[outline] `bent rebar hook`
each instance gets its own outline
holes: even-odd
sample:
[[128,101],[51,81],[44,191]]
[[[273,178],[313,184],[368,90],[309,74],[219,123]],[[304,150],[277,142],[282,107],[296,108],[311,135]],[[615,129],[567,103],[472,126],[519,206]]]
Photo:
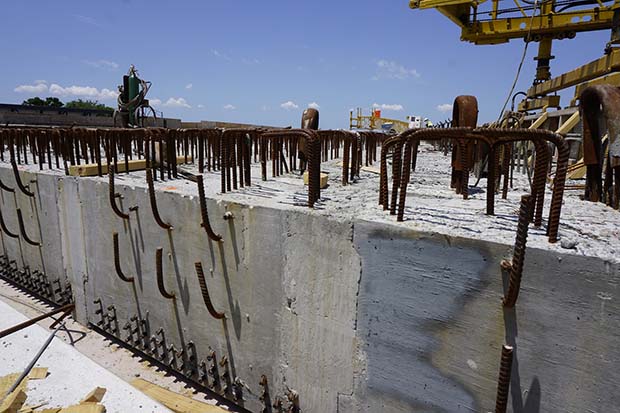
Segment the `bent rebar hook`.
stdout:
[[195,267],[198,279],[203,297],[204,301],[211,316],[217,319],[221,319],[225,318],[225,313],[216,311],[211,301],[206,283],[204,274],[202,266],[200,262],[196,262]]
[[196,178],[198,189],[200,207],[202,220],[201,227],[203,227],[207,233],[210,239],[214,241],[221,241],[223,237],[219,234],[216,234],[211,227],[208,215],[207,207],[204,189],[203,175],[198,175]]
[[147,169],[146,173],[146,177],[148,186],[149,197],[153,215],[155,220],[160,227],[164,229],[173,229],[172,225],[163,221],[160,216],[158,211],[153,180],[153,176],[151,170]]
[[118,206],[115,199],[121,195],[115,192],[114,177],[114,166],[110,164],[108,173],[109,177],[109,199],[112,209],[117,216],[123,219],[128,219],[130,218],[129,214],[124,213]]
[[20,177],[17,165],[17,163],[13,160],[11,163],[17,185],[24,194],[30,197],[34,197],[35,195],[34,193],[29,190],[28,186],[25,186],[22,181]]
[[122,281],[129,282],[134,282],[134,277],[127,277],[123,272],[120,263],[119,244],[118,237],[118,233],[114,231],[113,235],[114,253],[114,257],[115,269],[117,274]]
[[19,235],[11,232],[7,227],[2,215],[1,208],[0,211],[0,226],[2,230],[6,235],[12,238],[19,238]]
[[11,188],[9,187],[0,180],[0,189],[4,190],[11,193],[14,193],[14,188]]
[[18,207],[17,212],[18,222],[20,230],[21,233],[24,240],[29,244],[35,246],[40,246],[40,243],[34,241],[29,238],[26,232],[23,220],[22,214],[20,209]]
[[157,248],[156,253],[156,275],[158,288],[161,294],[164,298],[171,299],[175,299],[175,294],[170,292],[166,291],[163,279],[162,256],[163,248]]

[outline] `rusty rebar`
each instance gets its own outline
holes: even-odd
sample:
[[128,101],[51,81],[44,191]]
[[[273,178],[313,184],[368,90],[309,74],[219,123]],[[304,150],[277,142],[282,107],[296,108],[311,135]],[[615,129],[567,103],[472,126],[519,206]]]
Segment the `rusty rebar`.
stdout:
[[8,192],[13,193],[15,192],[14,188],[11,188],[4,184],[2,180],[0,180],[0,189],[1,189]]
[[0,209],[0,226],[2,230],[3,234],[4,233],[11,238],[19,238],[19,235],[10,231],[7,227],[5,222],[3,216],[1,208]]
[[172,229],[173,227],[172,225],[163,221],[160,215],[158,210],[156,197],[152,174],[151,170],[149,168],[146,172],[146,176],[148,188],[150,203],[153,215],[156,222],[161,228],[168,230]]
[[211,316],[216,319],[221,319],[225,318],[225,313],[216,311],[211,301],[206,282],[201,262],[196,262],[195,265],[196,272],[200,287],[204,302]]
[[127,282],[134,282],[134,277],[130,277],[126,276],[122,270],[120,263],[119,243],[118,238],[118,233],[114,231],[113,235],[113,239],[114,259],[115,269],[118,276],[122,281]]
[[21,211],[18,207],[17,209],[17,214],[18,222],[21,234],[23,239],[29,244],[37,247],[41,245],[40,243],[32,240],[27,234],[24,223]]
[[115,192],[114,169],[114,165],[109,165],[108,169],[109,181],[109,199],[111,207],[114,213],[119,217],[123,219],[128,219],[130,218],[129,214],[123,213],[116,203],[116,198],[121,196]]
[[199,202],[200,206],[202,222],[200,227],[203,227],[207,233],[210,239],[214,241],[221,241],[223,237],[219,234],[215,233],[211,226],[208,215],[207,205],[206,200],[204,188],[203,176],[199,174],[196,178],[198,189]]
[[163,277],[163,269],[162,256],[163,248],[157,248],[156,253],[156,271],[157,285],[160,293],[164,298],[171,299],[175,299],[175,293],[169,293],[165,288]]
[[504,344],[502,347],[500,368],[498,382],[495,413],[506,413],[509,393],[509,388],[511,379],[511,375],[513,356],[513,347]]
[[17,185],[21,191],[23,193],[29,197],[33,197],[36,195],[28,189],[30,188],[26,185],[24,185],[19,174],[17,163],[14,160],[11,162],[13,171]]
[[530,208],[532,208],[532,196],[528,194],[522,196],[519,214],[518,224],[513,256],[510,267],[510,272],[508,289],[503,299],[503,303],[505,307],[512,308],[516,303],[520,288],[525,257],[527,237],[528,235],[528,227],[530,219]]

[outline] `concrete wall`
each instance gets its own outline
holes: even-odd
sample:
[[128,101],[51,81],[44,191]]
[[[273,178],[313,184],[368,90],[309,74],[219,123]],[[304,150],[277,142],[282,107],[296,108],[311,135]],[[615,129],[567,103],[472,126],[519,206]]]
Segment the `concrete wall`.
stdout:
[[[28,214],[26,228],[45,242],[41,250],[1,236],[6,253],[32,266],[43,265],[49,277],[67,277],[72,283],[80,322],[99,321],[93,300],[99,296],[106,306],[114,303],[121,328],[133,314],[148,319],[151,335],[163,326],[167,342],[179,349],[191,341],[196,344],[199,362],[211,348],[229,360],[232,377],[239,377],[252,390],[244,392],[246,408],[260,412],[260,375],[269,378],[271,397],[284,396],[287,387],[298,391],[304,412],[369,411],[406,412],[493,411],[502,343],[516,346],[510,405],[515,412],[569,411],[612,411],[620,402],[617,392],[620,324],[616,294],[620,280],[618,264],[595,259],[528,249],[521,295],[515,311],[504,311],[501,302],[504,281],[498,263],[512,254],[509,246],[416,232],[391,224],[337,220],[303,208],[278,209],[236,204],[208,198],[209,215],[215,230],[223,235],[225,241],[213,244],[201,228],[198,199],[171,190],[157,192],[161,217],[175,227],[169,232],[155,225],[144,183],[117,178],[123,209],[139,206],[127,222],[115,216],[109,205],[106,179],[37,174],[38,192],[34,202],[17,193],[17,202]],[[214,306],[227,314],[224,321],[211,318],[203,302],[194,268],[195,261],[202,261]],[[157,288],[155,274],[155,249],[163,247],[165,287],[176,294],[176,300],[163,299]],[[115,275],[111,233],[119,232],[123,269],[136,283],[125,283]],[[14,195],[3,193],[2,211],[9,227],[17,229]],[[12,171],[1,167],[0,180],[13,186]],[[236,218],[227,222],[221,218],[229,210]]]

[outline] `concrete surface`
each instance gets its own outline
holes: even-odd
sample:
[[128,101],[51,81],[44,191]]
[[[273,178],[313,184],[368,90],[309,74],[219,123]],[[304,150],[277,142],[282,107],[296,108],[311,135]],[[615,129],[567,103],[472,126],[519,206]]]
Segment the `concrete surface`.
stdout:
[[[64,407],[77,403],[96,387],[103,387],[107,390],[101,402],[109,413],[145,412],[162,413],[171,411],[142,393],[58,338],[54,338],[35,366],[48,368],[48,377],[41,380],[32,380],[28,382],[27,393],[27,405],[36,405],[46,403],[45,408]],[[0,340],[0,376],[23,371],[50,335],[49,331],[36,324]],[[4,329],[27,320],[27,318],[0,300],[0,329]]]
[[[67,277],[73,286],[79,322],[98,322],[93,299],[101,298],[105,306],[114,303],[121,327],[134,314],[148,320],[151,335],[163,327],[167,344],[180,349],[191,341],[196,345],[198,362],[212,349],[229,360],[231,375],[246,384],[241,403],[254,412],[261,409],[259,379],[264,374],[269,380],[271,398],[285,398],[287,387],[298,391],[304,412],[367,411],[488,411],[493,409],[502,343],[517,345],[509,404],[515,412],[613,410],[619,403],[614,389],[620,374],[614,366],[620,361],[617,293],[620,214],[602,205],[582,202],[575,193],[566,196],[560,230],[561,238],[578,242],[574,249],[548,244],[543,229],[531,228],[521,293],[515,312],[502,311],[503,278],[498,263],[512,254],[519,198],[526,188],[525,178],[519,177],[507,200],[497,200],[496,216],[485,216],[484,190],[474,191],[466,202],[449,190],[449,159],[424,147],[411,183],[405,222],[400,223],[377,206],[378,175],[366,171],[354,185],[340,186],[338,160],[321,166],[330,174],[329,184],[315,210],[290,205],[307,197],[299,176],[289,175],[261,182],[255,167],[252,187],[219,195],[219,173],[204,174],[209,214],[214,230],[224,236],[223,242],[211,243],[201,227],[196,185],[186,180],[157,181],[157,200],[162,219],[175,227],[168,232],[155,225],[149,204],[143,172],[118,175],[116,182],[124,210],[138,206],[127,222],[115,216],[109,206],[107,178],[67,178],[57,171],[36,173],[37,185],[59,195],[37,197],[38,210],[30,209],[32,216],[38,215],[43,238],[61,239],[61,269],[48,270],[48,277]],[[203,264],[213,305],[227,315],[223,321],[211,318],[204,305],[193,266],[198,260]],[[164,283],[177,297],[170,301],[160,296],[155,280],[155,249],[164,248]],[[41,259],[32,247],[2,236],[6,254],[13,257],[30,247],[23,260],[33,267]],[[122,282],[114,272],[112,234],[119,232],[123,270],[137,280],[133,284]],[[2,208],[9,228],[17,228],[10,194],[4,193]],[[0,166],[0,179],[13,184],[11,170]],[[233,221],[221,219],[227,210],[235,215]],[[26,225],[35,232],[36,219]],[[41,212],[59,217],[49,221]],[[15,194],[19,204],[25,195]],[[23,179],[34,176],[23,171]]]

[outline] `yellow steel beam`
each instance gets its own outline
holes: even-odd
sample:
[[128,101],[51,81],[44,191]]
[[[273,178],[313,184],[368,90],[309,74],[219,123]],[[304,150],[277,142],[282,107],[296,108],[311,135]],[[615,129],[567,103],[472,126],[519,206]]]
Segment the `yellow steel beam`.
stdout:
[[532,36],[552,36],[566,32],[583,32],[607,29],[611,29],[615,6],[605,8],[601,8],[545,14],[533,17],[521,17],[475,21],[471,24],[462,28],[461,40],[467,41],[477,44],[495,44],[504,43],[515,38],[525,38],[528,33]]
[[529,127],[528,129],[538,129],[545,123],[548,118],[548,112],[543,112],[540,117],[533,122]]
[[540,109],[547,107],[560,107],[560,95],[552,95],[540,98],[532,99],[526,99],[520,102],[518,106],[518,111],[526,111]]
[[620,73],[617,72],[597,79],[582,83],[576,86],[575,91],[575,98],[579,98],[584,89],[590,86],[605,84],[616,86],[620,86]]
[[603,57],[557,77],[545,82],[532,86],[527,92],[528,98],[533,98],[574,86],[586,81],[592,80],[611,73],[620,71],[620,51],[616,50]]

